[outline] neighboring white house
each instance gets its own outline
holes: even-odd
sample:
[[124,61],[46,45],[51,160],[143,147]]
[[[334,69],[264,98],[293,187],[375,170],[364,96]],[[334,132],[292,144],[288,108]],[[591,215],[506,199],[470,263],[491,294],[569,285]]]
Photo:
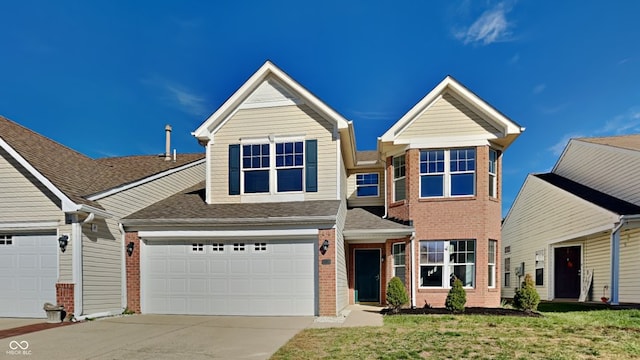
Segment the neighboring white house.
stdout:
[[508,298],[513,297],[514,291],[527,273],[534,277],[537,289],[542,299],[578,299],[582,296],[588,301],[600,301],[605,297],[611,304],[640,302],[640,191],[640,135],[571,139],[550,174],[529,174],[502,225],[503,280],[502,296]]

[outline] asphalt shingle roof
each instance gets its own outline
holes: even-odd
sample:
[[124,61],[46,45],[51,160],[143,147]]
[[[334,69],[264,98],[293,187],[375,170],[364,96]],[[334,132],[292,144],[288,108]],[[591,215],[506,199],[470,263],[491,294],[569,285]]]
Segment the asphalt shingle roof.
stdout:
[[216,222],[217,223],[241,219],[260,220],[269,220],[297,218],[328,218],[336,216],[339,210],[340,200],[334,200],[252,203],[210,204],[205,203],[205,182],[199,184],[139,211],[126,217],[123,222],[130,223],[134,220],[172,220],[177,222],[184,221]]
[[640,134],[634,134],[630,135],[615,136],[605,137],[581,138],[575,139],[577,140],[596,144],[605,145],[616,147],[624,149],[640,151]]
[[414,228],[390,220],[384,219],[381,217],[384,213],[384,207],[364,207],[360,208],[352,208],[347,210],[347,213],[344,231],[359,230],[389,230],[393,229],[398,230],[405,230],[410,231]]
[[625,215],[640,214],[640,206],[638,206],[607,194],[578,183],[553,173],[545,173],[543,174],[535,174],[536,177],[545,181],[550,184],[566,191],[576,196],[594,204],[600,207],[620,215]]
[[93,206],[101,208],[97,202],[86,200],[86,196],[107,190],[122,185],[204,158],[204,154],[194,154],[178,155],[176,162],[170,161],[164,161],[164,157],[152,156],[137,156],[114,158],[108,158],[95,160],[18,124],[0,115],[0,137],[13,149],[38,171],[74,202]]

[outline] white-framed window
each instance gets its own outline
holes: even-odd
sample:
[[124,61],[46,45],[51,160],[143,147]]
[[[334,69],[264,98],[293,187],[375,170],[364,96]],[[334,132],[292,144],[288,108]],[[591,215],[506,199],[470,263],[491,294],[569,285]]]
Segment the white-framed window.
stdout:
[[460,279],[465,287],[470,288],[475,287],[475,240],[424,240],[420,242],[420,287],[450,288],[454,277]]
[[193,243],[192,246],[192,252],[197,253],[203,253],[204,251],[204,244],[202,243]]
[[544,280],[545,254],[544,250],[538,250],[535,254],[535,285],[538,286],[543,286],[544,284]]
[[511,273],[510,258],[508,258],[508,257],[504,259],[504,287],[510,287]]
[[254,252],[266,252],[267,250],[267,243],[263,242],[259,243],[258,242],[254,243]]
[[379,173],[364,173],[362,174],[356,174],[356,197],[379,197]]
[[497,170],[498,152],[493,149],[489,149],[489,162],[488,166],[489,182],[489,196],[495,198],[497,197]]
[[224,252],[224,243],[213,243],[212,246],[212,251],[215,253],[219,253]]
[[394,276],[400,278],[404,284],[405,283],[406,275],[405,261],[406,261],[405,255],[406,247],[406,243],[395,243],[392,247],[393,262]]
[[8,246],[13,244],[13,239],[11,235],[0,235],[0,245],[3,245]]
[[405,155],[401,155],[393,158],[393,167],[394,175],[393,173],[394,187],[394,201],[400,201],[406,199],[406,174]]
[[496,253],[497,247],[497,240],[489,240],[488,247],[488,288],[496,288],[496,269],[497,251]]
[[[304,177],[304,141],[279,141],[263,143],[250,143],[241,145],[241,166],[243,181],[243,193],[248,194],[277,192],[275,193],[298,192],[303,191]],[[274,186],[270,185],[273,180]]]
[[245,243],[233,243],[233,251],[236,252],[244,252],[245,250]]
[[463,148],[465,149],[431,150],[422,150],[420,153],[420,197],[424,198],[435,197],[443,197],[470,196],[475,195],[475,170],[476,164],[475,153],[475,149],[471,148]]

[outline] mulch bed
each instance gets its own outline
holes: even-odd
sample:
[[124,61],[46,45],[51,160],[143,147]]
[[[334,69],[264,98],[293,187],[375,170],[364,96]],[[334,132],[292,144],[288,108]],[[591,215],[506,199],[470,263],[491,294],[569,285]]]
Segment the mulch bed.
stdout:
[[384,315],[489,315],[506,316],[529,317],[542,317],[542,314],[535,312],[526,312],[514,309],[498,308],[470,307],[465,309],[464,313],[458,314],[454,314],[444,308],[428,308],[400,309],[398,313],[394,313],[389,309],[385,308],[380,312]]
[[0,330],[0,339],[19,336],[26,334],[43,330],[76,324],[76,322],[63,322],[59,323],[41,323],[28,325],[14,328],[10,329]]

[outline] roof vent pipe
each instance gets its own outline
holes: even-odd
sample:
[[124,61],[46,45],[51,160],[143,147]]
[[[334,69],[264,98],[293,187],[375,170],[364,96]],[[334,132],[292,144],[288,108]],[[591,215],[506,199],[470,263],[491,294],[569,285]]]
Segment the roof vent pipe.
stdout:
[[166,138],[165,155],[165,161],[170,161],[172,160],[171,155],[171,134],[172,128],[168,123],[165,127]]

